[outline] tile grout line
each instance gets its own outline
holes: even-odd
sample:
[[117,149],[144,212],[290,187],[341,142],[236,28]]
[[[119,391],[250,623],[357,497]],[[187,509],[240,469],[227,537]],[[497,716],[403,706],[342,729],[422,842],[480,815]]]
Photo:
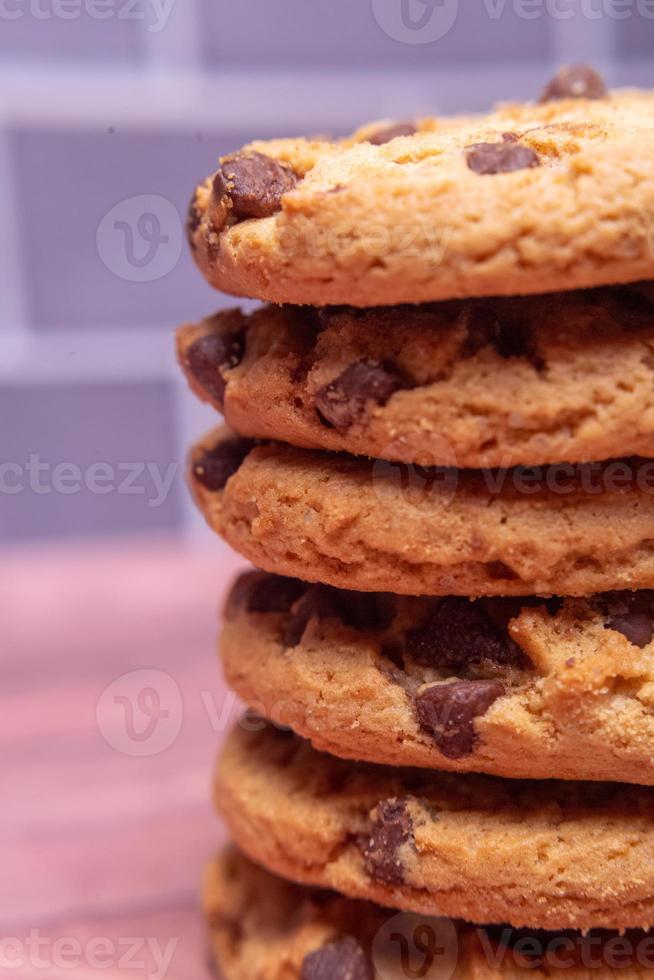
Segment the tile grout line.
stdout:
[[160,9],[166,12],[167,18],[159,30],[156,24],[149,24],[143,27],[146,65],[146,72],[165,74],[181,67],[202,72],[201,20],[199,0],[170,0],[169,4],[161,4]]
[[588,62],[606,73],[607,83],[611,84],[614,75],[615,63],[615,22],[606,12],[595,19],[588,16],[578,9],[571,18],[553,17],[553,52],[556,66],[578,62]]
[[0,279],[0,308],[3,312],[0,327],[0,336],[10,328],[18,348],[28,332],[26,299],[20,247],[20,239],[15,176],[12,164],[10,143],[11,137],[8,127],[0,125],[0,211],[3,215],[3,220],[0,226],[0,268],[2,272]]

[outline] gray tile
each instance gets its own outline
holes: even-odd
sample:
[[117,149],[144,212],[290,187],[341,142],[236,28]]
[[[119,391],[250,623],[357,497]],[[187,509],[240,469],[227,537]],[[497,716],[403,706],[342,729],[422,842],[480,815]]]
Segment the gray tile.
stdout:
[[[6,541],[175,529],[182,523],[183,472],[176,457],[171,386],[161,381],[129,384],[115,383],[84,385],[6,386],[0,389],[0,416],[12,423],[4,425],[0,474],[0,537]],[[164,489],[165,476],[173,481]]]
[[625,7],[625,12],[630,15],[624,19],[616,22],[614,27],[616,51],[619,56],[637,55],[651,57],[651,53],[654,46],[654,0],[633,0],[633,4]]
[[551,42],[551,21],[544,13],[537,19],[527,19],[517,13],[517,5],[499,0],[487,0],[482,4],[461,0],[285,0],[271,4],[270,0],[242,0],[237,4],[219,0],[203,0],[205,58],[213,66],[238,65],[316,66],[345,65],[353,68],[377,66],[392,70],[396,67],[423,67],[444,62],[477,63],[479,59],[500,62],[506,58],[521,62],[548,56]]
[[87,62],[134,63],[141,57],[143,49],[143,33],[154,23],[148,10],[125,0],[47,0],[14,0],[3,5],[7,12],[1,14],[0,52],[5,60],[35,59],[41,65],[48,62],[55,63]]
[[25,273],[29,323],[41,330],[60,326],[173,325],[188,318],[204,315],[220,302],[220,295],[206,285],[190,258],[182,230],[187,207],[194,184],[213,169],[218,155],[241,145],[250,133],[121,132],[120,127],[115,131],[14,130],[10,135],[10,152],[20,205],[20,246]]

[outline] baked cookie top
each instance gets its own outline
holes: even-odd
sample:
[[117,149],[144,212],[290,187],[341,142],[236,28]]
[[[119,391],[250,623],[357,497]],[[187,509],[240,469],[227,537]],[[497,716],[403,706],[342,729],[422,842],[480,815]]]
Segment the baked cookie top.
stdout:
[[654,592],[609,593],[586,599],[493,598],[470,601],[464,597],[422,598],[346,591],[253,571],[238,578],[227,602],[220,645],[226,680],[248,704],[312,741],[316,748],[343,757],[390,765],[457,771],[480,771],[511,778],[548,778],[621,781],[654,785]]
[[[232,849],[218,855],[206,869],[203,902],[213,954],[225,980],[379,980],[407,980],[407,965],[412,973],[424,971],[425,980],[452,977],[456,980],[542,980],[550,976],[582,980],[601,973],[602,980],[639,980],[654,973],[654,942],[651,934],[633,930],[620,938],[616,933],[596,932],[588,934],[475,926],[440,918],[399,914],[369,902],[345,898],[329,891],[298,885],[276,877]],[[412,964],[407,964],[406,951],[414,952]]]
[[291,880],[331,888],[347,896],[426,915],[444,915],[484,924],[499,923],[545,929],[649,928],[654,920],[654,789],[612,783],[542,782],[383,767],[345,761],[317,752],[304,740],[250,717],[229,736],[218,769],[215,800],[237,845],[254,861]]
[[301,449],[274,442],[257,444],[221,429],[209,434],[191,453],[190,482],[195,498],[210,525],[256,566],[264,570],[354,590],[395,592],[412,595],[589,595],[610,590],[654,588],[654,461],[637,458],[576,466],[569,464],[501,470],[462,470],[397,463]]
[[627,455],[654,456],[654,288],[650,282],[543,296],[486,299],[360,310],[349,307],[264,307],[247,316],[235,308],[180,329],[177,338],[178,358],[194,391],[222,411],[231,427],[243,436],[274,439],[301,447],[325,449],[413,463],[473,468],[600,460]]
[[396,128],[385,124],[369,125],[345,141],[289,139],[253,143],[222,159],[216,172],[197,188],[189,209],[189,238],[197,263],[209,281],[226,292],[284,303],[373,305],[422,302],[459,297],[544,292],[643,279],[654,277],[654,257],[651,246],[654,211],[654,98],[650,92],[627,90],[608,92],[593,72],[580,70],[575,77],[560,75],[537,103],[503,105],[485,116],[422,119]]

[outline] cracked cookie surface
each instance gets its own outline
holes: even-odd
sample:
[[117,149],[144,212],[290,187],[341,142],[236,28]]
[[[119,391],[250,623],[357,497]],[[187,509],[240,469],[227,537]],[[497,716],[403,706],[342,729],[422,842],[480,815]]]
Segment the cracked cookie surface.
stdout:
[[601,460],[628,455],[654,456],[654,286],[647,284],[522,298],[492,299],[379,309],[266,307],[247,316],[232,309],[178,331],[178,357],[194,392],[223,412],[230,427],[244,436],[276,439],[293,445],[410,462],[471,468]]
[[540,930],[516,930],[506,926],[486,928],[438,918],[397,914],[372,903],[343,897],[329,891],[293,884],[260,868],[233,849],[218,855],[206,869],[203,903],[213,956],[225,980],[360,980],[407,980],[406,960],[402,958],[402,937],[415,954],[411,971],[461,980],[540,980],[552,976],[583,980],[599,975],[606,980],[637,980],[654,975],[654,939],[651,934],[633,930],[620,938],[616,933],[544,932]]
[[575,467],[570,464],[534,469],[460,471],[378,461],[294,448],[278,443],[253,444],[222,429],[209,434],[191,453],[190,483],[197,502],[209,524],[254,565],[265,570],[353,590],[397,592],[412,595],[591,595],[601,591],[654,588],[654,461],[635,459]]
[[654,789],[611,783],[506,780],[488,776],[397,769],[345,761],[319,753],[297,736],[250,717],[229,735],[218,770],[214,799],[237,845],[255,862],[291,880],[331,888],[349,897],[370,900],[389,907],[431,915],[443,915],[484,924],[502,923],[543,929],[650,928],[654,918]]
[[219,645],[227,682],[242,698],[271,720],[291,727],[320,750],[342,757],[389,765],[490,773],[504,777],[608,780],[654,785],[654,593],[613,593],[582,599],[497,598],[472,602],[464,598],[429,599],[344,591],[251,571],[236,580],[227,602]]
[[215,174],[197,188],[189,211],[189,238],[195,259],[208,281],[225,292],[277,302],[318,305],[347,303],[362,306],[433,301],[468,296],[513,295],[633,281],[654,276],[654,258],[651,245],[654,210],[654,101],[650,92],[570,89],[565,98],[561,88],[541,102],[502,106],[485,116],[418,120],[402,134],[372,126],[359,131],[352,139],[338,142],[289,139],[253,143],[221,161]]

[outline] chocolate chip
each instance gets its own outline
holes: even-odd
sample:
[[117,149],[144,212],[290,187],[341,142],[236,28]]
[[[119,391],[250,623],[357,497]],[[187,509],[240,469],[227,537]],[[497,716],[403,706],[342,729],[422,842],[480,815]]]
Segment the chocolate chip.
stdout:
[[200,225],[202,214],[197,201],[197,192],[195,192],[190,200],[187,215],[186,229],[188,241],[191,249],[195,251],[196,247],[194,236]]
[[230,617],[243,607],[247,607],[247,601],[251,590],[254,584],[266,576],[266,573],[255,571],[251,571],[242,573],[236,578],[231,587],[228,594],[225,606],[227,615]]
[[492,561],[485,564],[489,577],[494,580],[515,580],[520,577],[506,563],[499,561]]
[[337,590],[327,586],[316,584],[309,588],[296,604],[289,619],[285,625],[283,636],[283,642],[288,647],[293,647],[298,645],[310,620],[314,617],[323,618],[338,617]]
[[223,407],[226,382],[223,372],[237,366],[242,360],[245,342],[245,335],[243,330],[209,333],[200,337],[191,344],[187,351],[185,359],[187,368],[200,385],[222,410]]
[[625,592],[608,593],[598,598],[598,602],[604,614],[608,617],[604,628],[619,632],[627,638],[629,642],[642,649],[654,640],[654,590],[643,590],[635,593]]
[[340,430],[344,430],[361,418],[369,404],[384,406],[393,393],[403,386],[398,374],[392,369],[373,361],[361,360],[349,366],[340,376],[317,392],[315,401],[320,419],[326,424]]
[[213,195],[219,201],[227,200],[231,205],[233,215],[240,219],[268,217],[280,210],[282,197],[296,186],[299,178],[291,168],[272,158],[258,152],[237,153],[223,160],[214,178],[213,185]]
[[464,358],[470,358],[486,347],[491,347],[504,359],[521,357],[526,359],[540,372],[544,367],[544,362],[537,349],[532,328],[529,323],[513,319],[509,322],[501,319],[493,308],[487,305],[474,305],[465,310],[463,315],[466,329],[466,336],[461,352]]
[[[406,670],[404,656],[404,649],[402,641],[396,637],[383,641],[380,648],[380,655],[391,663],[404,677],[399,678],[400,682],[406,684],[410,683],[411,679],[406,674]],[[397,675],[393,673],[393,678],[397,680]]]
[[486,347],[491,347],[498,349],[503,330],[503,326],[497,314],[491,307],[484,305],[475,305],[466,309],[463,315],[465,319],[466,335],[461,351],[463,358],[470,358]]
[[373,980],[373,974],[369,960],[363,948],[357,940],[349,936],[342,939],[328,944],[306,956],[301,967],[300,980]]
[[321,314],[322,309],[307,306],[301,307],[284,305],[282,309],[291,322],[296,326],[299,338],[307,349],[312,349],[326,325]]
[[208,233],[205,237],[204,241],[207,257],[211,264],[215,263],[220,253],[220,247],[218,235],[223,225],[217,226],[212,219],[208,225]]
[[361,630],[385,630],[390,624],[394,617],[395,612],[394,599],[390,594],[378,593],[368,593],[340,590],[338,594],[338,604],[341,617],[346,625]]
[[520,659],[520,663],[524,663],[524,655],[521,649],[508,636],[508,630],[511,620],[517,617],[525,607],[539,607],[546,606],[549,610],[559,611],[563,601],[558,597],[547,599],[529,596],[497,596],[478,599],[478,604],[499,632],[500,637],[508,637],[512,646],[515,650]]
[[489,143],[485,142],[469,145],[465,150],[467,165],[474,172],[483,175],[492,175],[511,172],[540,166],[540,160],[536,152],[531,148],[519,142],[515,134],[506,132],[502,137],[502,142]]
[[414,135],[418,131],[415,123],[411,121],[400,122],[381,128],[377,130],[367,137],[367,142],[376,145],[383,145],[398,137]]
[[382,594],[350,592],[319,584],[310,586],[296,604],[284,630],[284,644],[290,647],[298,645],[310,620],[314,617],[340,619],[347,625],[357,629],[383,629],[389,624],[393,612],[390,598]]
[[506,329],[502,332],[498,346],[498,352],[504,359],[517,358],[523,358],[529,361],[539,371],[543,370],[545,364],[537,349],[532,328],[529,323],[514,320],[506,325]]
[[637,284],[617,287],[611,291],[613,299],[617,301],[619,309],[628,321],[635,326],[651,327],[654,317],[654,304],[651,293],[639,289]]
[[524,655],[520,648],[498,624],[485,608],[482,601],[471,602],[464,598],[448,597],[441,602],[424,625],[408,633],[405,640],[406,650],[417,663],[437,669],[459,671],[474,665],[492,665],[524,666]]
[[485,714],[489,707],[506,692],[503,685],[499,680],[460,680],[426,687],[416,696],[415,703],[420,728],[432,737],[442,754],[451,759],[458,759],[472,754],[477,736],[474,725],[475,719]]
[[288,612],[292,606],[302,595],[306,590],[306,584],[296,579],[262,572],[246,572],[237,579],[232,588],[228,601],[230,607],[244,606],[248,612],[261,613],[271,613]]
[[344,304],[338,305],[319,307],[319,315],[325,329],[329,327],[336,318],[343,316],[348,316],[355,320],[366,320],[371,313],[368,309],[349,306]]
[[374,812],[370,836],[365,839],[363,846],[363,853],[366,870],[371,877],[387,884],[400,884],[404,879],[403,863],[399,854],[400,848],[413,838],[413,822],[404,799],[390,799],[380,803]]
[[277,575],[268,575],[252,586],[247,601],[247,608],[249,612],[261,613],[288,612],[292,606],[303,594],[307,588],[306,584],[298,580]]
[[237,471],[244,460],[254,446],[254,441],[236,438],[220,443],[212,449],[205,452],[195,463],[193,467],[193,475],[195,479],[210,491],[218,491],[224,488],[230,477]]
[[600,99],[607,94],[607,89],[602,78],[592,67],[582,64],[561,68],[546,87],[540,98],[540,104],[555,100],[571,98]]

